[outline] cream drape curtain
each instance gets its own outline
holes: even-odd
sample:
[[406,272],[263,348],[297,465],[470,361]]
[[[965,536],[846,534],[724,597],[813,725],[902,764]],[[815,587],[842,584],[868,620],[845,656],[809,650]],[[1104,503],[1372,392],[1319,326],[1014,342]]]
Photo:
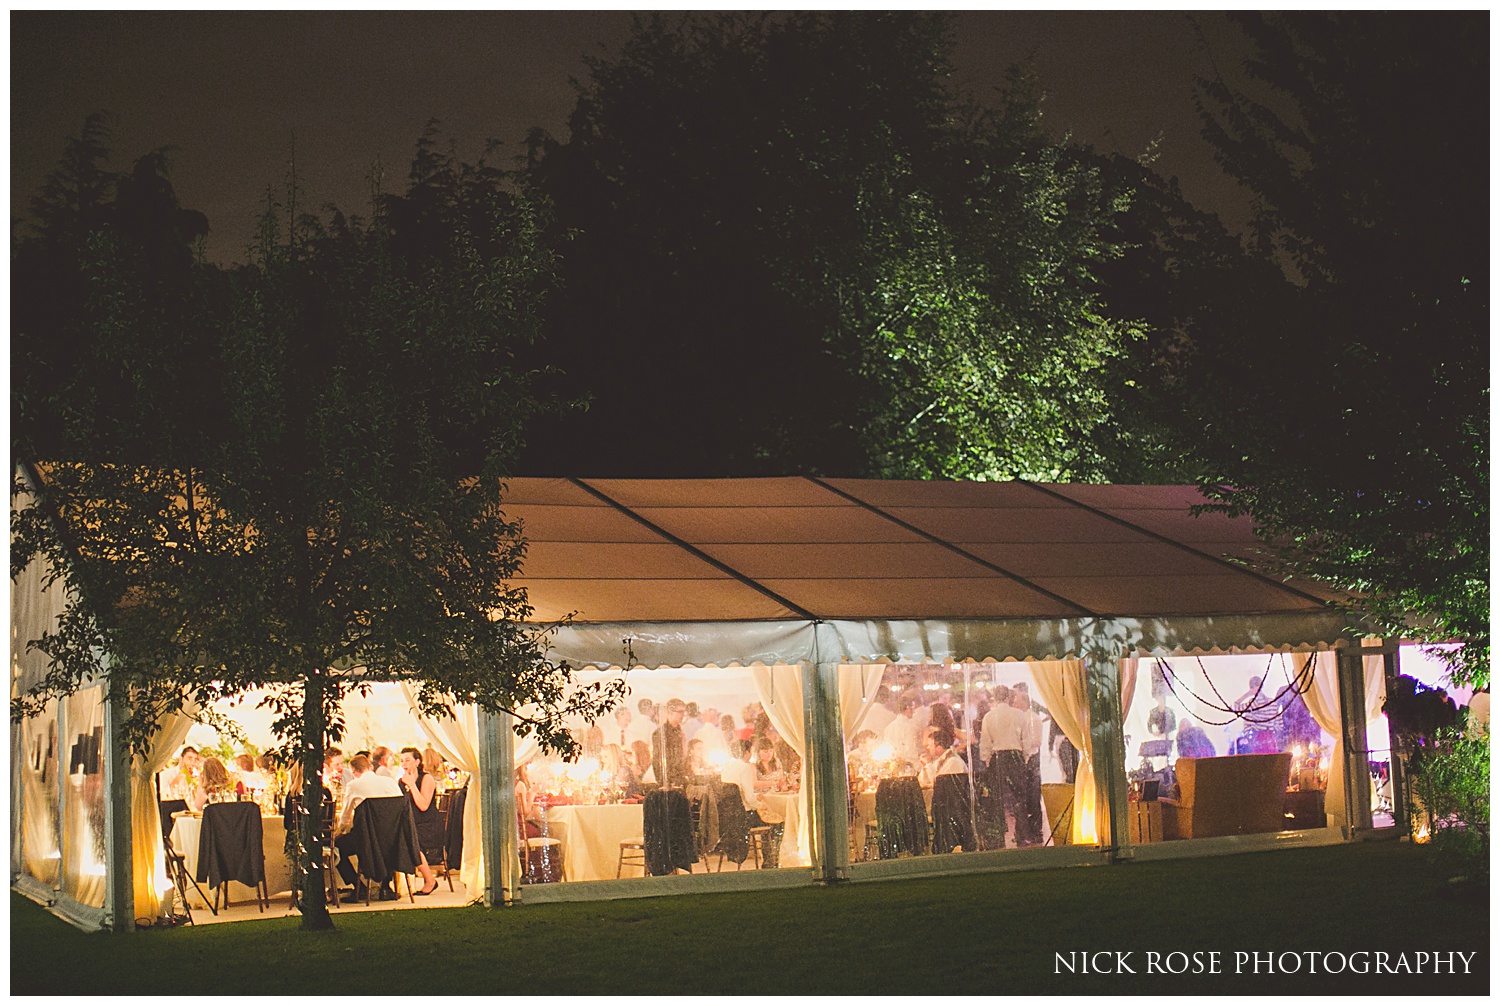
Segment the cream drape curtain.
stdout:
[[875,699],[886,665],[876,664],[861,665],[840,665],[838,672],[838,682],[841,723],[846,745],[855,734],[875,703]]
[[185,740],[194,720],[190,712],[184,711],[163,718],[147,752],[135,755],[131,763],[131,800],[132,868],[135,917],[138,923],[149,924],[161,915],[163,894],[173,886],[165,865],[159,806],[154,780],[155,775],[164,768]]
[[[64,791],[61,892],[81,905],[103,908],[108,885],[104,825],[105,821],[104,752],[99,750],[97,759],[89,757],[87,745],[102,733],[104,716],[103,685],[98,685],[80,691],[64,699],[64,724],[66,732],[60,751],[63,760],[60,776]],[[74,766],[75,756],[81,762]]]
[[415,688],[404,682],[402,687],[411,703],[412,713],[422,731],[445,760],[469,775],[468,795],[465,800],[462,828],[464,845],[460,876],[470,899],[477,898],[482,890],[483,869],[480,818],[480,790],[487,782],[479,775],[477,708],[470,705],[454,706],[452,716],[434,718],[423,715],[416,700]]
[[[1328,783],[1324,803],[1329,827],[1342,827],[1347,823],[1344,806],[1346,781],[1343,769],[1345,748],[1341,718],[1336,655],[1333,651],[1320,651],[1317,656],[1312,684],[1303,697],[1309,711],[1322,730],[1336,739],[1331,753]],[[1363,657],[1365,692],[1366,728],[1378,718],[1384,705],[1385,689],[1383,656]]]
[[[786,742],[807,762],[802,683],[802,667],[798,665],[778,665],[771,667],[756,665],[751,670],[759,699],[771,723]],[[808,798],[808,780],[804,776],[804,784],[800,788],[797,798],[799,814],[798,821],[797,848],[803,864],[809,863]]]
[[1140,662],[1138,658],[1125,658],[1120,660],[1120,692],[1122,699],[1121,723],[1124,723],[1132,707]]
[[21,819],[11,841],[19,841],[24,871],[46,886],[56,888],[60,880],[60,852],[58,815],[59,775],[66,765],[59,767],[61,741],[57,729],[57,701],[50,700],[45,712],[22,722]]
[[1079,758],[1076,776],[1072,819],[1071,840],[1074,845],[1097,845],[1097,797],[1091,748],[1089,714],[1083,661],[1070,660],[1032,662],[1028,664],[1038,691],[1051,716],[1078,752]]
[[[403,681],[402,688],[411,706],[412,713],[423,733],[447,762],[468,773],[470,781],[464,805],[463,830],[463,861],[460,868],[460,877],[470,897],[477,899],[482,891],[483,865],[483,849],[481,836],[480,793],[483,786],[492,783],[480,777],[478,753],[478,716],[476,707],[469,705],[454,705],[452,716],[437,718],[428,717],[421,712],[414,687]],[[533,734],[523,738],[513,737],[514,764],[518,767],[529,761],[538,753],[539,746]]]

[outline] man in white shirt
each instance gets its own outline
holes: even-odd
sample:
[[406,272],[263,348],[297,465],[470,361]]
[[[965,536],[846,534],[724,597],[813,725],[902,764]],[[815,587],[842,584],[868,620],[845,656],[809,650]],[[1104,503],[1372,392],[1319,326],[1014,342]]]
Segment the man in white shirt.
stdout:
[[[356,853],[350,835],[355,810],[366,798],[401,796],[401,791],[397,782],[372,770],[370,759],[363,755],[356,755],[349,764],[353,776],[344,790],[344,804],[338,821],[334,843],[340,853],[338,872],[349,888],[349,896],[356,899],[364,895],[356,888],[358,877],[350,858]],[[397,896],[388,883],[381,888],[379,900],[394,900]]]
[[1020,809],[1017,816],[1018,844],[1035,845],[1042,842],[1042,823],[1039,755],[1042,738],[1042,721],[1032,707],[1027,682],[1018,682],[1012,690],[1012,703],[1022,714],[1023,722],[1021,751],[1025,760]]
[[627,729],[628,744],[640,740],[650,746],[653,733],[657,730],[657,725],[653,718],[655,711],[655,705],[648,699],[643,699],[638,705],[638,714],[633,717]]
[[162,801],[177,800],[186,801],[192,798],[196,784],[194,778],[201,765],[201,757],[194,747],[186,746],[181,751],[177,765],[162,772],[160,778],[161,791],[160,796]]
[[917,703],[915,697],[908,695],[901,698],[899,713],[887,727],[883,739],[884,743],[891,746],[894,758],[905,761],[914,765],[918,762],[920,755],[918,730],[914,718]]
[[719,725],[719,718],[716,710],[710,709],[705,711],[703,726],[689,737],[690,742],[693,740],[702,741],[706,753],[714,750],[726,752],[728,750],[723,731]]
[[373,772],[377,775],[395,780],[400,774],[395,768],[395,757],[388,747],[382,745],[376,747],[370,754],[369,758]]
[[621,705],[614,710],[614,719],[615,725],[608,738],[609,742],[618,744],[622,751],[629,749],[632,738],[630,734],[630,725],[633,717],[628,707]]
[[751,742],[735,740],[730,758],[721,771],[721,781],[726,784],[733,784],[739,787],[742,802],[748,818],[747,827],[751,828],[767,826],[771,829],[767,848],[763,850],[763,868],[775,869],[779,862],[779,850],[783,840],[784,823],[767,823],[760,817],[756,795],[757,783],[757,772],[752,760]]
[[1013,693],[1007,686],[997,685],[994,691],[995,702],[981,723],[980,757],[988,765],[988,785],[990,800],[987,819],[994,823],[1002,833],[1006,830],[1005,817],[1009,814],[1016,822],[1016,833],[1018,840],[1025,815],[1023,802],[1026,786],[1025,744],[1027,728],[1025,714],[1013,704]]
[[860,730],[869,730],[879,737],[883,737],[885,731],[891,722],[897,717],[890,707],[890,696],[889,689],[883,684],[877,691],[860,723]]

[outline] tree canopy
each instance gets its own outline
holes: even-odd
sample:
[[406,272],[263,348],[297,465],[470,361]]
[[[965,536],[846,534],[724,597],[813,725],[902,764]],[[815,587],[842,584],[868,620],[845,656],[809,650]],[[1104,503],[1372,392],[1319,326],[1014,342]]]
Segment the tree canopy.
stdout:
[[560,251],[565,294],[548,313],[549,358],[567,362],[568,388],[589,397],[588,410],[538,430],[526,471],[645,475],[746,475],[796,472],[893,477],[1097,477],[1101,462],[1086,434],[1109,414],[1099,375],[1133,330],[1105,317],[1090,291],[1090,269],[1117,251],[1103,233],[1121,201],[1105,197],[1096,174],[1046,138],[1039,125],[1039,97],[1023,78],[988,110],[965,101],[948,87],[951,21],[931,14],[652,17],[638,22],[618,58],[593,60],[564,141],[534,135],[528,178],[552,200],[567,241]]
[[[1365,596],[1362,604],[1393,635],[1470,642],[1455,673],[1474,684],[1488,681],[1488,194],[1486,113],[1487,38],[1482,17],[1378,14],[1240,16],[1257,50],[1248,67],[1253,94],[1214,79],[1201,81],[1201,108],[1220,162],[1254,197],[1254,221],[1245,248],[1227,241],[1219,223],[1194,213],[1163,186],[1137,188],[1137,207],[1157,206],[1134,274],[1157,299],[1133,304],[1151,321],[1152,338],[1134,360],[1132,406],[1231,513],[1251,513],[1291,567]],[[1126,275],[1114,275],[1108,299],[1123,303]]]
[[[326,736],[341,694],[365,680],[409,680],[430,713],[459,702],[516,712],[547,748],[572,750],[561,717],[574,711],[597,717],[616,696],[607,688],[570,689],[568,670],[544,659],[545,629],[529,624],[525,592],[507,586],[525,554],[519,527],[502,512],[502,478],[536,402],[529,373],[519,365],[553,274],[539,209],[485,164],[460,164],[427,141],[420,147],[406,194],[379,200],[370,219],[300,216],[271,204],[251,263],[226,273],[178,255],[162,266],[130,227],[125,179],[112,179],[97,222],[62,213],[17,246],[17,266],[78,284],[83,293],[72,305],[46,307],[56,288],[16,290],[43,331],[18,333],[34,367],[15,403],[22,462],[34,462],[42,499],[13,513],[13,574],[40,553],[72,588],[60,628],[37,644],[54,662],[43,688],[13,705],[16,716],[74,688],[108,656],[111,695],[128,702],[127,735],[137,742],[150,736],[162,714],[259,686],[274,688],[283,737],[295,737],[313,807]],[[304,889],[304,925],[327,923],[315,878]],[[159,160],[150,162],[158,211],[177,213]],[[309,878],[320,869],[316,815],[308,815]],[[102,144],[85,157],[101,172]]]

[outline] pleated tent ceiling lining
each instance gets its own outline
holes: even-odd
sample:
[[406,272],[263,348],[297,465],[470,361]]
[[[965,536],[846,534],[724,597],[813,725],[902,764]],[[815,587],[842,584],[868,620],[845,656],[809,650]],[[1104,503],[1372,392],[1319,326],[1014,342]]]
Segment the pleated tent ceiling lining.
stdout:
[[1211,514],[1193,518],[1189,508],[1207,501],[1191,486],[1032,485],[1020,482],[973,483],[789,478],[674,480],[517,478],[509,481],[504,506],[507,516],[523,521],[529,550],[518,585],[526,587],[538,621],[551,621],[573,612],[575,622],[711,622],[801,619],[1049,619],[1095,615],[1146,617],[1319,611],[1327,592],[1306,583],[1280,585],[1218,560],[1249,555],[1258,544],[1250,521]]

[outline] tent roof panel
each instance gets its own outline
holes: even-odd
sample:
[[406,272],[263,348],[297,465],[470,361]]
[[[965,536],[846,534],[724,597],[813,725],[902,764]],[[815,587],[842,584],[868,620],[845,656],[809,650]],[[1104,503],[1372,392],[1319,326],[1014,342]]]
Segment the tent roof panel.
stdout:
[[640,508],[637,512],[653,523],[694,545],[763,543],[796,546],[825,543],[861,544],[921,542],[921,537],[884,518],[851,504],[842,506],[797,507],[725,507]]
[[1153,541],[1128,542],[1058,543],[1030,543],[958,542],[962,548],[1020,576],[1086,576],[1193,574],[1211,575],[1225,572],[1222,565],[1168,543]]
[[530,541],[523,567],[523,574],[529,578],[560,580],[616,579],[620,578],[675,579],[732,579],[731,575],[720,570],[706,561],[670,542],[648,543],[618,543]]
[[999,576],[980,564],[938,544],[927,542],[840,544],[834,543],[812,544],[791,548],[775,544],[715,544],[702,546],[704,551],[746,575],[797,578],[853,579],[891,577],[986,577]]
[[890,513],[946,541],[1058,543],[1136,542],[1148,540],[1147,536],[1084,510],[1050,506],[1032,507],[1016,507],[1001,508],[961,507],[939,508],[891,507]]
[[1223,573],[1210,575],[1037,577],[1037,584],[1076,600],[1101,614],[1134,616],[1217,615],[1251,612],[1321,609],[1317,602],[1300,599],[1260,580],[1224,568]]
[[637,578],[565,580],[521,578],[512,583],[527,589],[536,622],[552,622],[572,613],[577,622],[704,621],[775,620],[800,617],[794,611],[734,579],[655,579]]
[[585,479],[585,483],[625,506],[632,508],[673,507],[732,507],[837,506],[848,505],[845,501],[812,481],[801,477],[769,477],[761,478],[670,479]]
[[1039,612],[1038,617],[1061,617],[1076,613],[1072,609],[1005,577],[960,577],[900,577],[851,579],[764,579],[759,581],[796,603],[827,618],[867,619],[887,617],[880,613],[898,610],[910,613],[902,617],[1006,618],[1018,610]]
[[925,508],[966,507],[1002,508],[1009,507],[1066,507],[1068,503],[1051,498],[1022,482],[976,482],[895,480],[827,479],[829,484],[871,505],[884,509],[899,507],[921,507]]

